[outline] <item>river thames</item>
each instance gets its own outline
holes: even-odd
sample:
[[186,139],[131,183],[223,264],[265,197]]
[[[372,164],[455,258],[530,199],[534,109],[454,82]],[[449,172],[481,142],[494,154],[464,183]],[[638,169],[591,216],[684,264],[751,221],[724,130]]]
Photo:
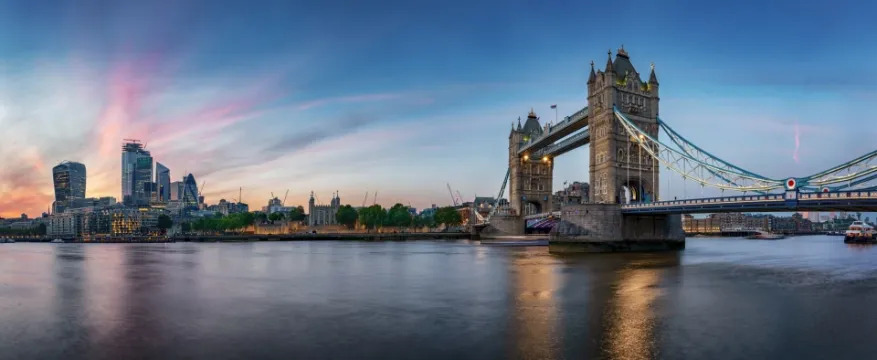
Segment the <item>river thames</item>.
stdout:
[[877,247],[844,245],[841,237],[806,236],[774,241],[731,239],[689,239],[686,251],[675,253],[608,254],[553,256],[544,247],[482,245],[476,242],[317,242],[126,244],[0,244],[0,359],[654,359],[872,359],[877,353]]

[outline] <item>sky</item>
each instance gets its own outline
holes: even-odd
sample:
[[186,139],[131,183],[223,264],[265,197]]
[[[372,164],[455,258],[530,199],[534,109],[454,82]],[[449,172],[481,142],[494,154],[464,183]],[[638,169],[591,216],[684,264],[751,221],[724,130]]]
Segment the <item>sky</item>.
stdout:
[[[120,196],[120,148],[123,139],[139,139],[177,180],[191,172],[201,184],[208,203],[241,197],[255,210],[289,190],[287,205],[306,205],[311,190],[323,204],[338,190],[343,202],[358,206],[366,199],[388,206],[398,202],[420,208],[451,203],[447,183],[466,199],[497,194],[507,167],[509,125],[532,109],[544,120],[565,116],[586,105],[586,82],[591,59],[602,68],[609,51],[624,46],[639,72],[647,74],[653,61],[660,84],[662,119],[687,138],[716,155],[743,168],[773,178],[808,175],[874,150],[877,144],[877,50],[876,4],[841,0],[832,2],[748,1],[725,2],[637,1],[597,2],[363,1],[56,1],[0,0],[0,216],[40,215],[53,200],[51,168],[61,161],[78,161],[87,165],[87,196]],[[555,159],[554,188],[559,189],[564,181],[588,180],[588,147],[581,148]],[[715,193],[662,174],[661,193],[666,196],[691,197]]]

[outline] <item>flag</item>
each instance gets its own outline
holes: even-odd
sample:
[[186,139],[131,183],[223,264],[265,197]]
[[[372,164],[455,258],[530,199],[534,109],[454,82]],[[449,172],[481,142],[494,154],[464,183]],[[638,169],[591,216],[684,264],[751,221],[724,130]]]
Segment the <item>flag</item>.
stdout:
[[558,105],[554,104],[550,106],[551,109],[555,109],[558,107],[556,106]]

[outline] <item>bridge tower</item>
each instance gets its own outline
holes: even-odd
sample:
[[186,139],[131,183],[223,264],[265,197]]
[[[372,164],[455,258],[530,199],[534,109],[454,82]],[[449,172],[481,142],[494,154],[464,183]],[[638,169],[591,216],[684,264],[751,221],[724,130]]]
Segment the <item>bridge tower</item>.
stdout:
[[631,62],[628,53],[621,47],[613,61],[611,50],[604,70],[595,71],[593,61],[587,84],[590,134],[590,163],[591,203],[566,205],[561,208],[561,220],[550,233],[549,249],[551,253],[680,250],[685,248],[685,235],[682,229],[682,221],[680,215],[649,215],[625,214],[621,207],[623,203],[657,200],[660,181],[657,164],[635,139],[631,139],[614,114],[613,106],[649,135],[657,139],[659,101],[658,84],[653,65],[647,81],[643,81]]
[[631,62],[628,53],[622,46],[617,52],[614,62],[610,49],[605,69],[595,72],[593,60],[587,84],[588,90],[589,125],[591,129],[590,164],[591,203],[617,204],[631,202],[657,201],[659,192],[659,165],[627,135],[613,113],[614,105],[639,127],[657,139],[658,135],[658,110],[659,106],[658,83],[653,64],[648,80],[644,82]]
[[523,126],[519,117],[517,127],[513,125],[509,137],[509,167],[510,171],[509,182],[509,205],[516,215],[526,215],[550,212],[552,208],[553,159],[547,157],[534,159],[526,155],[518,155],[518,149],[531,138],[540,136],[544,131],[535,112],[531,109]]

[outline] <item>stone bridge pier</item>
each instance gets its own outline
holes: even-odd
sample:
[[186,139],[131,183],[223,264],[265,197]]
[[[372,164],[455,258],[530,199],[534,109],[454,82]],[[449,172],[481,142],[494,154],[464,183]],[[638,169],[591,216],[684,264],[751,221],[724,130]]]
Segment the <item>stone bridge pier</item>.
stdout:
[[553,253],[583,253],[606,252],[648,251],[682,250],[685,246],[685,236],[682,226],[681,215],[624,215],[619,204],[583,204],[564,206],[561,211],[561,220],[551,232],[549,242],[549,251]]

